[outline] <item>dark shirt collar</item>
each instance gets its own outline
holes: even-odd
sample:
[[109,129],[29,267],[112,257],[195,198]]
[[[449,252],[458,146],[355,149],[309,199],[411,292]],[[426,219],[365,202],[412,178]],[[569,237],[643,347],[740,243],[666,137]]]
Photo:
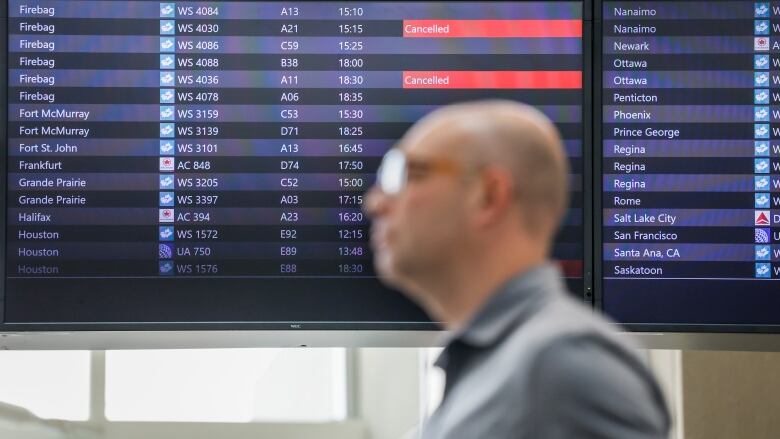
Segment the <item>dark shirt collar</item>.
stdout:
[[551,262],[546,262],[511,278],[495,291],[472,319],[450,337],[448,345],[436,363],[440,367],[446,367],[450,351],[457,346],[464,345],[475,348],[487,348],[497,343],[512,329],[527,321],[542,305],[556,294],[565,291],[560,270]]

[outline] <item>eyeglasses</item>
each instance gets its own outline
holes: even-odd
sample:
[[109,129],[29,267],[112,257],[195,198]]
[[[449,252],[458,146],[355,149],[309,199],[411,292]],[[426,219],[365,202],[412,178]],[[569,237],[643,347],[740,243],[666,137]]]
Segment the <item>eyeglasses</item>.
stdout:
[[377,185],[382,192],[388,195],[395,195],[401,192],[406,186],[410,177],[426,175],[433,172],[453,174],[460,172],[461,168],[457,162],[444,158],[427,160],[410,158],[401,150],[397,148],[392,148],[385,155],[381,163],[377,173]]

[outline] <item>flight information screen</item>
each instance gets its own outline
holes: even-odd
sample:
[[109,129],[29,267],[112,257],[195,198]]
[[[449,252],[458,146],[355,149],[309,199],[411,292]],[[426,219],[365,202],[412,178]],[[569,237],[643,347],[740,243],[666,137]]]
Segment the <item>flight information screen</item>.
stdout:
[[780,72],[780,20],[778,3],[742,1],[605,1],[602,6],[603,170],[603,302],[605,310],[620,322],[676,324],[780,324],[778,282],[780,278],[780,192]]
[[8,0],[8,103],[5,319],[7,323],[261,322],[376,323],[424,323],[425,316],[397,293],[382,289],[374,274],[367,240],[369,223],[360,206],[382,156],[414,121],[440,105],[479,98],[506,98],[536,105],[559,126],[572,162],[572,207],[554,249],[574,290],[582,292],[583,23],[581,2],[337,2],[81,0]]

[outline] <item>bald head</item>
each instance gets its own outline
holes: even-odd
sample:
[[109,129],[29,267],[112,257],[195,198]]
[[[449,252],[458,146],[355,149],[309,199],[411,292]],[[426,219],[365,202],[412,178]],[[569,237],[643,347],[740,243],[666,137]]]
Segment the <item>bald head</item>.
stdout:
[[550,235],[556,230],[568,204],[567,189],[568,164],[559,133],[553,124],[544,114],[530,106],[510,101],[492,100],[452,105],[434,111],[419,121],[405,136],[404,142],[437,143],[445,144],[448,150],[466,162],[479,166],[495,166],[503,168],[511,175],[513,182],[513,194],[519,208],[523,225],[529,232]]

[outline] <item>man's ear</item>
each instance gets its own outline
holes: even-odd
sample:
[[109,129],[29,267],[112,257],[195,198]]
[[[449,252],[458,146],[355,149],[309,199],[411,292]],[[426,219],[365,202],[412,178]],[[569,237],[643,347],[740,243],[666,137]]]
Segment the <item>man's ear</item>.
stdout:
[[475,199],[475,211],[477,224],[483,226],[494,224],[503,218],[507,212],[514,204],[515,195],[514,192],[514,182],[512,177],[509,172],[501,168],[493,166],[488,166],[480,174],[478,188]]

